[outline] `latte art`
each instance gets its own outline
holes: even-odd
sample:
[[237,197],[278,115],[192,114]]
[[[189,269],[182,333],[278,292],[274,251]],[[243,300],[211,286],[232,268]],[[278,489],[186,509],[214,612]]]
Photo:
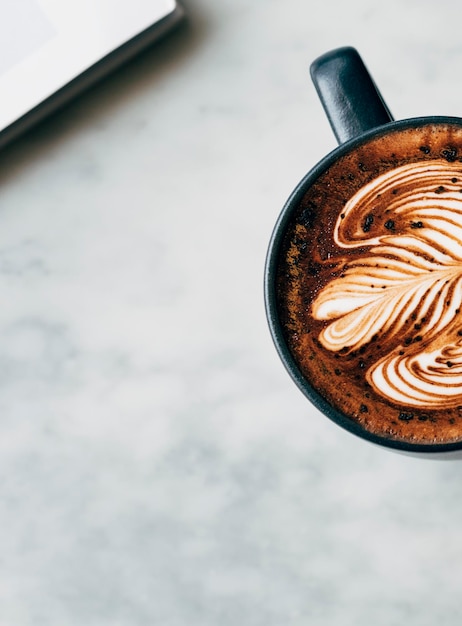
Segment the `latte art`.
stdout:
[[288,204],[275,245],[274,312],[279,325],[276,332],[286,364],[304,393],[326,415],[355,432],[411,446],[462,445],[462,119],[449,122],[436,119],[432,122],[409,120],[391,129],[386,127],[329,157],[319,169],[309,173]]
[[320,290],[312,305],[313,319],[329,322],[320,333],[319,340],[323,347],[334,353],[346,354],[363,349],[372,342],[380,340],[390,346],[390,350],[375,363],[368,363],[366,379],[376,393],[396,404],[425,409],[462,406],[462,162],[434,159],[402,165],[379,176],[356,192],[345,205],[334,228],[334,240],[339,249],[348,250],[358,249],[362,252],[353,256],[345,255],[345,262],[338,275]]

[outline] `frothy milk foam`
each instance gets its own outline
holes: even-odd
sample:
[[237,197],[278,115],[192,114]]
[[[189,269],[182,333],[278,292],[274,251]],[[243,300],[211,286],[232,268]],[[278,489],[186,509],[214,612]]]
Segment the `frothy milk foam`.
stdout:
[[[379,176],[359,191],[347,203],[335,226],[334,239],[340,249],[371,247],[358,259],[345,265],[341,276],[332,280],[320,293],[312,305],[313,317],[320,320],[334,320],[319,334],[322,345],[330,351],[356,350],[367,344],[378,331],[392,335],[403,331],[405,321],[411,312],[417,315],[421,340],[411,347],[402,342],[368,369],[365,377],[378,393],[397,403],[424,408],[445,407],[462,403],[462,321],[458,316],[462,298],[462,215],[461,164],[439,161],[406,164]],[[385,233],[369,239],[367,225],[374,220],[373,210],[378,196],[393,190],[399,190],[388,208],[389,222]],[[400,233],[395,236],[396,218],[405,223]]]

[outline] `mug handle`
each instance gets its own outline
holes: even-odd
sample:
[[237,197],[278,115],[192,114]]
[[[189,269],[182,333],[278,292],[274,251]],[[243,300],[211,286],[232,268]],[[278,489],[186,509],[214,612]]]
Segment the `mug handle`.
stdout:
[[333,131],[339,144],[358,136],[364,132],[392,121],[394,119],[356,49],[349,47],[343,47],[328,52],[315,60],[310,67],[310,71],[312,79]]

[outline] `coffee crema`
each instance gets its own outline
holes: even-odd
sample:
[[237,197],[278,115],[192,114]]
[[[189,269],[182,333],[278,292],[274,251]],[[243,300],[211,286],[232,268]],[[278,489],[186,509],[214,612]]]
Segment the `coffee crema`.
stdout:
[[344,414],[377,435],[420,444],[455,442],[462,438],[462,126],[444,124],[435,124],[394,131],[371,140],[334,163],[306,192],[290,224],[282,249],[278,271],[278,305],[288,345],[302,373],[327,401]]

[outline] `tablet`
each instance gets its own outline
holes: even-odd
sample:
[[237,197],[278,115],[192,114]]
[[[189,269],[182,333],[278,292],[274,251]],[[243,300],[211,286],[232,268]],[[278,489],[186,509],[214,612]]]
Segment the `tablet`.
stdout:
[[149,45],[175,25],[183,15],[183,11],[175,0],[2,0],[0,11],[0,142],[1,148],[28,128]]

